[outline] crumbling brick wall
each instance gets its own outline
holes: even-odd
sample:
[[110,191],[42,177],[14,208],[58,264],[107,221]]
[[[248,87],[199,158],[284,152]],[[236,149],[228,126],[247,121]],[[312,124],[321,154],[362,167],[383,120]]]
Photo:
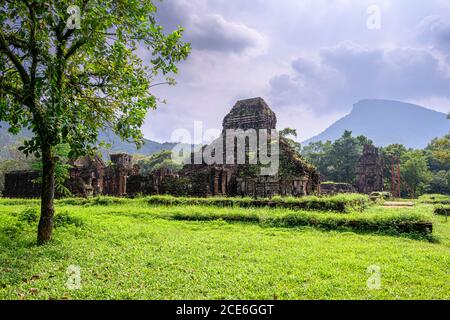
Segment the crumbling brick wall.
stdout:
[[320,194],[325,195],[332,195],[342,193],[355,193],[356,191],[355,187],[353,185],[345,183],[322,183],[320,186]]
[[13,171],[5,174],[5,188],[3,194],[4,197],[17,198],[36,198],[40,197],[41,190],[40,185],[34,182],[39,176],[39,173],[36,171]]
[[379,191],[383,191],[383,167],[381,159],[378,152],[378,149],[372,145],[365,145],[362,156],[359,159],[356,170],[357,174],[356,181],[356,187],[357,191],[361,193],[368,194]]

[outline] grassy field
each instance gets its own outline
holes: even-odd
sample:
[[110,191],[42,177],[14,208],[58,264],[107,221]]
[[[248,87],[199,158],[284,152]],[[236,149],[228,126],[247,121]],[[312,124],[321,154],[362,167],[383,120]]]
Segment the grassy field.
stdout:
[[[251,208],[180,205],[175,206],[149,205],[146,199],[135,200],[106,198],[83,202],[71,199],[59,201],[57,207],[57,226],[52,244],[42,247],[35,246],[36,228],[35,211],[38,201],[0,199],[0,299],[450,299],[450,222],[445,222],[445,217],[432,215],[434,205],[418,204],[413,208],[397,209],[372,206],[362,212],[337,213],[329,212],[292,211],[287,209]],[[339,227],[335,230],[324,230],[319,223],[315,227],[286,224],[282,227],[269,223],[271,219],[288,217],[294,214],[315,221],[343,219],[364,219],[370,221],[383,221],[398,217],[405,219],[426,219],[433,222],[433,237],[424,237],[390,231],[385,234],[371,230],[353,230]],[[80,266],[81,274],[81,289],[71,290],[65,285],[69,277],[67,270],[70,265]],[[380,267],[381,289],[369,289],[367,285],[371,266]]]

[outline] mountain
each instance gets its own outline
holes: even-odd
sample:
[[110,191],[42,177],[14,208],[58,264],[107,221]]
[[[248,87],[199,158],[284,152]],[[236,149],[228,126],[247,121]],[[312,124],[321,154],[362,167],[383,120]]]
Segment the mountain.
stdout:
[[[98,139],[112,145],[111,149],[102,150],[103,158],[105,159],[109,159],[109,154],[119,153],[138,154],[149,155],[162,150],[171,150],[177,143],[161,143],[146,139],[144,139],[144,144],[140,150],[137,149],[134,143],[123,141],[116,135],[111,132],[101,132]],[[32,132],[26,129],[22,130],[18,135],[14,135],[8,132],[8,124],[0,121],[0,158],[6,147],[17,144],[25,139],[32,137]]]
[[363,135],[373,140],[375,145],[380,146],[385,146],[392,144],[399,143],[411,148],[425,148],[430,141],[437,137],[442,137],[450,131],[450,120],[448,120],[446,114],[425,108],[421,106],[397,101],[385,100],[362,100],[354,105],[353,109],[350,114],[340,119],[320,134],[303,142],[303,146],[312,142],[329,140],[333,141],[341,137],[345,130],[352,131],[354,136]]

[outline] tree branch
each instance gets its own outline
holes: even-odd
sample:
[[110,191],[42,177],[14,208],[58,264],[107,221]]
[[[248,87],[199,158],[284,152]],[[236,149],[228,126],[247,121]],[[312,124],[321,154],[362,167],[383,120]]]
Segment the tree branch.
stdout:
[[1,29],[0,31],[0,48],[4,51],[19,73],[22,80],[23,84],[28,84],[30,80],[30,78],[27,72],[18,57],[10,50],[9,45],[6,39],[5,35]]
[[64,56],[64,57],[67,61],[72,55],[76,53],[77,50],[87,42],[84,38],[75,42],[68,50]]

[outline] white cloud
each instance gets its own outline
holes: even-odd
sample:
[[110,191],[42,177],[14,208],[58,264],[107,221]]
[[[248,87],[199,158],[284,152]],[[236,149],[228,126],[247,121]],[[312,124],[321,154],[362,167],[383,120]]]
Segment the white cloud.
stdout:
[[319,52],[320,64],[315,64],[303,58],[298,58],[292,62],[292,75],[281,74],[271,79],[271,98],[279,103],[290,106],[302,102],[308,104],[309,108],[318,113],[327,113],[334,110],[339,111],[348,110],[356,101],[367,98],[410,100],[426,99],[433,97],[450,97],[450,78],[440,60],[429,51],[424,49],[400,48],[388,50],[360,46],[349,42],[337,46],[323,49]]
[[[169,102],[149,115],[144,132],[147,137],[159,140],[167,140],[174,129],[193,126],[193,120],[204,120],[207,127],[220,128],[223,118],[238,98],[260,96],[264,97],[277,114],[280,127],[289,126],[299,129],[302,139],[316,134],[348,111],[357,100],[368,98],[397,99],[409,102],[421,102],[428,107],[443,111],[450,108],[449,74],[450,70],[450,52],[447,40],[449,19],[440,15],[450,10],[450,2],[446,0],[304,0],[166,0],[157,4],[160,8],[157,19],[170,31],[180,25],[185,27],[185,40],[192,42],[193,50],[188,60],[180,65],[177,87],[157,87],[155,93]],[[382,30],[367,30],[367,7],[373,4],[381,6]]]

